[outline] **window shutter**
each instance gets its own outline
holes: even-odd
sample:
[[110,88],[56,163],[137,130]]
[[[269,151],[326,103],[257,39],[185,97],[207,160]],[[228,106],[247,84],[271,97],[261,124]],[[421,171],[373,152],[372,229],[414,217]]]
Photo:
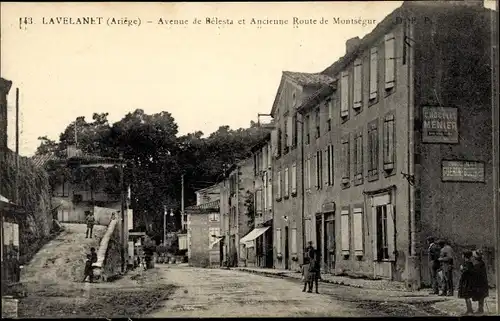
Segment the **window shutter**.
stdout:
[[277,254],[281,254],[281,230],[282,229],[278,228],[276,230],[276,250]]
[[257,189],[255,198],[256,206],[256,212],[259,216],[262,211],[261,201],[262,191]]
[[330,121],[333,117],[334,103],[334,98],[332,98],[328,103],[328,119],[330,119]]
[[341,241],[342,255],[349,255],[350,253],[350,240],[349,211],[345,210],[341,210]]
[[[371,234],[372,242],[373,254],[373,258],[374,262],[379,260],[378,251],[378,220],[376,208],[372,203],[371,211],[372,219]],[[373,198],[372,201],[373,203]]]
[[262,150],[261,155],[262,157],[261,170],[266,170],[267,168],[267,147],[263,147]]
[[335,172],[334,168],[335,163],[333,162],[335,161],[334,156],[334,146],[332,145],[330,145],[330,184],[333,185],[334,185],[334,176]]
[[313,180],[315,185],[314,186],[315,189],[319,188],[318,187],[318,185],[317,180],[318,182],[317,175],[317,156],[315,152],[313,155],[312,161],[314,164],[316,170],[311,170],[311,176],[313,176]]
[[361,107],[362,105],[362,59],[357,59],[354,63],[353,86],[354,84],[353,103],[353,108],[357,109]]
[[292,166],[291,178],[292,190],[292,194],[296,194],[297,192],[297,179],[296,181],[297,167],[295,162]]
[[273,129],[271,133],[271,142],[272,156],[277,157],[278,155],[278,131],[277,129]]
[[323,167],[323,185],[327,186],[328,184],[329,186],[329,150],[328,145],[327,147],[323,152],[323,159],[322,163]]
[[371,49],[370,58],[370,93],[369,98],[370,100],[375,99],[377,98],[378,88],[378,49],[375,47]]
[[288,167],[284,169],[284,195],[285,197],[289,196],[289,171]]
[[372,151],[373,165],[372,169],[376,172],[378,171],[379,151],[379,138],[377,125],[374,124],[373,127],[372,131],[373,145]]
[[268,178],[266,182],[264,183],[268,185],[267,190],[267,198],[268,198],[267,202],[268,206],[267,204],[268,209],[272,209],[273,205],[272,192],[272,182],[271,178]]
[[362,256],[363,254],[364,243],[363,242],[363,212],[362,208],[355,208],[353,211],[353,225],[354,243],[354,247],[355,255],[358,256]]
[[277,174],[277,189],[276,194],[277,192],[277,198],[280,199],[281,197],[281,171],[278,171]]
[[309,155],[307,159],[306,169],[307,173],[307,189],[310,189],[311,187],[311,156]]
[[267,150],[267,163],[268,169],[271,168],[272,160],[272,149],[271,144],[268,143],[266,146]]
[[349,114],[349,74],[347,71],[343,71],[341,75],[341,117],[347,117]]
[[363,168],[363,152],[362,137],[362,133],[358,133],[356,140],[356,150],[357,148],[356,155],[356,175],[361,175],[361,179],[362,178]]
[[393,115],[389,115],[385,118],[384,125],[384,169],[387,170],[392,170],[394,167],[394,163],[395,141],[395,136],[394,117]]
[[388,246],[388,250],[389,260],[391,261],[395,261],[395,218],[393,210],[393,206],[392,204],[388,204],[386,205],[387,211],[387,230]]
[[291,250],[292,254],[297,254],[297,230],[296,228],[292,228],[291,231]]
[[385,36],[385,90],[390,89],[394,87],[395,83],[395,36],[391,33]]
[[292,116],[288,116],[287,119],[287,129],[286,127],[287,135],[287,141],[286,143],[288,147],[290,147],[292,146],[293,138],[293,118]]

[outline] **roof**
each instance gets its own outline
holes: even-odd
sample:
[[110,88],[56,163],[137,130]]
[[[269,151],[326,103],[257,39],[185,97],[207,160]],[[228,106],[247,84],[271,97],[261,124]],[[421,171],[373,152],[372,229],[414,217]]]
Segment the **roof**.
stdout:
[[272,108],[270,115],[274,115],[281,95],[281,92],[285,82],[285,79],[288,79],[301,86],[305,87],[320,88],[324,85],[327,84],[333,80],[329,75],[322,73],[308,73],[287,71],[283,71],[282,76]]
[[35,155],[30,158],[33,163],[36,167],[42,167],[50,161],[58,161],[59,159],[58,157],[53,154],[55,153],[46,153],[48,154],[39,155]]
[[324,86],[315,92],[305,100],[303,102],[297,109],[298,112],[303,114],[308,112],[311,109],[316,106],[322,101],[326,98],[330,96],[336,89],[336,83],[332,83],[334,84],[326,85]]
[[5,197],[1,195],[0,196],[0,210],[3,211],[7,212],[7,214],[24,214],[25,212],[23,208],[21,206],[14,203],[9,200]]
[[201,193],[199,192],[204,193],[202,192],[212,190],[216,189],[220,189],[220,182],[218,182],[216,183],[204,188],[196,190],[195,193]]
[[200,214],[218,212],[220,211],[220,200],[216,200],[214,201],[198,205],[188,206],[190,207],[185,208],[185,212],[192,214]]

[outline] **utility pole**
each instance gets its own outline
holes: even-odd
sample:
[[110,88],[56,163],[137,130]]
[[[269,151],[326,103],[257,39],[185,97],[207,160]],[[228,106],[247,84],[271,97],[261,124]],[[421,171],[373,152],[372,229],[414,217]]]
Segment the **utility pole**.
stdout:
[[181,221],[182,219],[181,225],[182,229],[184,229],[185,223],[184,224],[185,220],[184,205],[184,174],[182,174],[181,177]]
[[163,222],[163,243],[165,247],[166,245],[166,237],[167,233],[166,228],[167,210],[167,206],[165,205],[164,205]]
[[493,169],[493,210],[495,225],[496,250],[495,256],[496,266],[495,270],[496,280],[496,298],[497,314],[500,314],[500,211],[499,207],[500,189],[500,177],[499,173],[500,169],[499,155],[500,133],[499,129],[500,127],[499,97],[498,88],[498,34],[498,0],[495,3],[495,10],[491,12],[491,40],[492,44],[491,51],[491,61],[492,71],[491,75],[492,105],[492,147]]
[[15,193],[15,203],[18,204],[19,202],[19,88],[16,88],[16,140],[16,144],[15,142],[16,149],[15,154],[16,160]]
[[[124,178],[123,157],[123,153],[120,153],[119,159],[120,161],[120,183],[121,205],[121,237],[122,241],[121,248],[121,270],[123,274],[125,271],[125,247],[127,243],[127,240],[125,240],[125,208],[124,185]],[[76,122],[75,125],[76,127]]]

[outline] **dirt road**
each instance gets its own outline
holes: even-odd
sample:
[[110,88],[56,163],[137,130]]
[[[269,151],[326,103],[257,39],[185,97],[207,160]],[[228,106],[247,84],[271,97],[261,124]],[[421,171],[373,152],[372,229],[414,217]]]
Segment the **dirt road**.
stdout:
[[353,317],[366,315],[365,311],[356,307],[353,303],[337,301],[326,295],[302,292],[301,285],[286,280],[276,279],[229,270],[192,268],[188,267],[163,265],[164,278],[179,287],[169,300],[159,304],[159,309],[149,316],[154,317],[262,317],[343,316]]

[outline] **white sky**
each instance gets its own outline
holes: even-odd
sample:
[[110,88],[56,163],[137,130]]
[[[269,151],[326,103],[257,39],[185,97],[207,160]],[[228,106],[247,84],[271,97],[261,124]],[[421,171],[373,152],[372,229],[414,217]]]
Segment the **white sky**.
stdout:
[[[403,1],[373,2],[260,3],[1,3],[1,76],[14,82],[8,98],[9,126],[9,146],[14,149],[15,127],[15,88],[20,87],[20,151],[22,155],[32,155],[39,143],[37,137],[46,135],[56,140],[67,125],[80,115],[89,120],[94,112],[108,112],[110,122],[118,121],[127,113],[139,108],[144,109],[147,114],[165,110],[171,112],[179,127],[180,134],[201,130],[207,135],[223,124],[236,128],[249,126],[250,120],[257,120],[257,113],[268,113],[271,108],[283,70],[306,72],[319,72],[334,62],[345,53],[345,40],[357,36],[362,37],[373,29],[390,12],[401,5]],[[377,23],[366,25],[311,25],[294,28],[290,26],[270,26],[238,25],[238,19],[252,17],[260,19],[325,18],[331,21],[332,17],[374,19]],[[84,16],[121,17],[140,18],[142,23],[140,27],[72,25],[42,25],[42,18]],[[196,16],[204,21],[206,17],[232,18],[235,24],[219,27],[212,25],[193,25],[192,21]],[[157,25],[158,18],[189,19],[188,27]],[[35,24],[22,31],[19,25],[19,17],[32,17]],[[495,2],[486,0],[486,6],[492,8]]]

